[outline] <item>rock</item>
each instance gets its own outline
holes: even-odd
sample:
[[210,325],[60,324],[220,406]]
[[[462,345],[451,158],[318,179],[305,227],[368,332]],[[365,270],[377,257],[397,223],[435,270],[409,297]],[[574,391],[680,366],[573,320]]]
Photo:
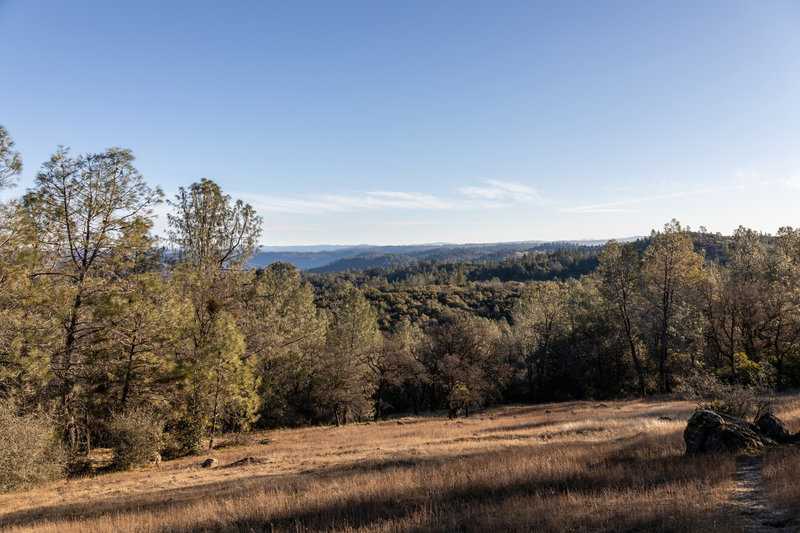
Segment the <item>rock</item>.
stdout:
[[201,465],[202,468],[213,468],[217,467],[218,463],[218,460],[214,458],[207,458]]
[[688,421],[684,434],[687,454],[717,452],[740,452],[748,450],[757,450],[776,443],[771,438],[759,431],[756,426],[729,416],[706,410],[697,410]]
[[784,423],[772,414],[762,414],[756,422],[758,429],[763,433],[772,439],[780,443],[786,443],[791,441],[792,437]]

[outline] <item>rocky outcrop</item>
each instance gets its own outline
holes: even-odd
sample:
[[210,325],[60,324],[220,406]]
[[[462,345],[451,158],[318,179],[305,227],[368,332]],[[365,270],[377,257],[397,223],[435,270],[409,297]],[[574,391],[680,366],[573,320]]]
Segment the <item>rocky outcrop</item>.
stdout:
[[775,444],[775,440],[771,438],[754,425],[735,418],[708,410],[697,410],[689,420],[684,433],[684,438],[686,445],[686,453],[691,454],[699,453],[722,452],[738,453],[748,451],[756,451]]
[[756,425],[760,431],[778,443],[788,443],[793,441],[793,437],[784,423],[772,414],[762,414],[756,422]]

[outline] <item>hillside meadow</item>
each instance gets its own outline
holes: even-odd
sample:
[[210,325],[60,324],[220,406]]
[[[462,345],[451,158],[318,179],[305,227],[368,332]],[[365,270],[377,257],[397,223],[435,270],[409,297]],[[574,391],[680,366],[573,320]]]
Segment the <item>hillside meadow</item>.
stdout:
[[[205,454],[164,462],[161,466],[59,482],[32,491],[0,495],[0,525],[7,531],[75,532],[80,531],[423,531],[741,531],[731,497],[735,486],[736,460],[732,455],[685,457],[682,431],[695,406],[687,402],[641,400],[613,402],[574,402],[490,409],[467,418],[451,419],[440,416],[405,418],[370,424],[279,430],[245,435],[239,445],[213,451],[218,467],[201,469]],[[800,495],[793,483],[800,468],[800,458],[793,448],[768,455],[764,471],[772,497],[797,517]],[[800,397],[783,397],[775,411],[794,429],[800,424]]]

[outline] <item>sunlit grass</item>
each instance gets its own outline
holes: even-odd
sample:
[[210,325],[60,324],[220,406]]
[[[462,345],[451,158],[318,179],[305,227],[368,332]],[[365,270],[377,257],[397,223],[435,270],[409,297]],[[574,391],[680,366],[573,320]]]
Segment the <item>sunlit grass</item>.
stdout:
[[[199,469],[203,456],[168,462],[157,468],[70,481],[27,492],[0,497],[0,525],[40,531],[288,531],[307,530],[346,531],[585,531],[652,530],[659,531],[738,530],[728,499],[734,482],[735,462],[731,456],[685,457],[682,430],[693,409],[689,403],[636,401],[599,403],[579,402],[538,406],[515,406],[491,410],[466,419],[450,420],[440,417],[408,418],[374,424],[282,430],[248,436],[248,445],[214,452],[222,467],[211,470]],[[264,463],[224,468],[245,456],[264,458]]]
[[[782,446],[768,452],[764,462],[763,475],[767,485],[770,500],[790,515],[796,519],[800,519],[800,482],[800,448],[793,446]],[[775,413],[789,428],[790,432],[795,433],[800,429],[800,398],[793,396],[784,398],[776,405]]]

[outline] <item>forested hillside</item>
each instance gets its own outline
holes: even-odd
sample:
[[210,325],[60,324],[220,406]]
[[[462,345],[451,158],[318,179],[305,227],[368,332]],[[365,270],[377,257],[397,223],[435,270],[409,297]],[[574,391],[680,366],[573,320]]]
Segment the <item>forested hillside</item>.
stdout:
[[[61,148],[41,168],[31,189],[2,205],[0,215],[0,431],[30,446],[14,461],[37,458],[39,467],[51,460],[54,468],[11,483],[1,491],[62,474],[63,463],[76,469],[93,446],[112,446],[117,467],[125,468],[150,457],[140,450],[176,456],[214,445],[220,433],[270,427],[366,420],[394,413],[444,410],[457,417],[491,404],[662,394],[701,374],[728,386],[794,387],[800,385],[800,231],[786,227],[766,236],[741,227],[730,237],[690,231],[673,220],[644,240],[593,247],[574,246],[492,261],[418,261],[344,273],[302,274],[291,264],[279,262],[260,269],[246,268],[261,237],[261,220],[250,205],[226,195],[207,178],[182,188],[168,203],[169,239],[163,242],[151,235],[154,211],[164,194],[143,180],[128,149],[76,156]],[[21,170],[21,161],[7,132],[0,128],[0,186],[10,187]],[[13,471],[25,470],[11,460]]]
[[[385,268],[408,265],[418,261],[426,261],[438,263],[502,261],[511,258],[521,256],[528,252],[550,252],[556,250],[580,247],[596,248],[603,245],[606,241],[548,242],[530,241],[481,244],[439,244],[396,246],[367,246],[300,247],[285,249],[281,247],[263,247],[247,263],[254,268],[263,268],[275,262],[290,262],[300,269],[316,273],[329,273],[372,268]],[[626,238],[624,242],[636,240],[634,238]]]

